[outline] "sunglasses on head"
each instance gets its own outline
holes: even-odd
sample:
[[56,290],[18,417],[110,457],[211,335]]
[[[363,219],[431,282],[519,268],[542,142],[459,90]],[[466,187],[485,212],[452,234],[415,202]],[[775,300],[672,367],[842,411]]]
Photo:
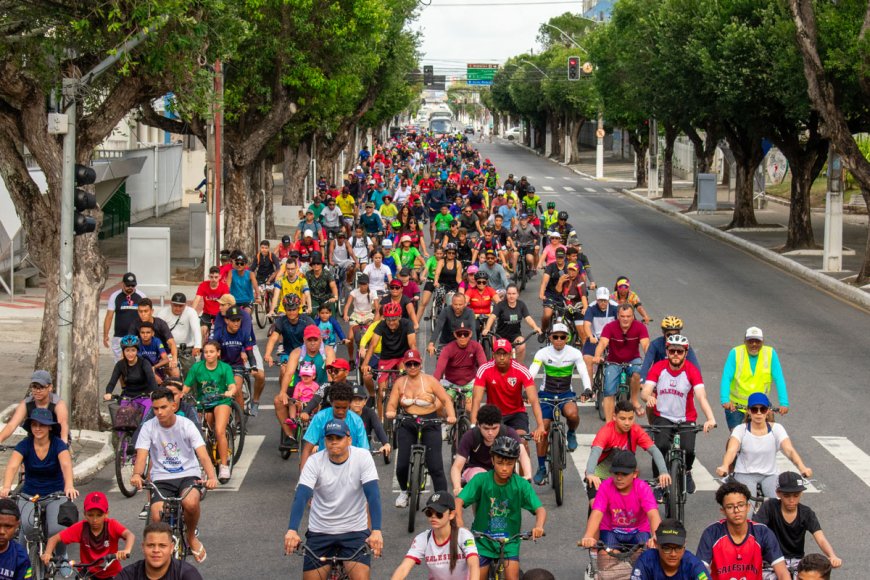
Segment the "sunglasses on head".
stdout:
[[769,409],[767,406],[759,405],[758,406],[754,406],[750,408],[750,412],[753,414],[765,414],[767,413]]
[[441,513],[438,512],[433,509],[429,508],[428,508],[424,511],[424,515],[428,518],[432,518],[434,517],[438,519],[444,518],[447,512]]

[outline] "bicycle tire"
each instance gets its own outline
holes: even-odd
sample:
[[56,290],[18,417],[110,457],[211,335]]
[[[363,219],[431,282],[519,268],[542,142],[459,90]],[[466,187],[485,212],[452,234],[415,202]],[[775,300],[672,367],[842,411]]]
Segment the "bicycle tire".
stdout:
[[235,435],[236,439],[235,444],[235,451],[233,457],[233,462],[237,464],[240,459],[244,447],[246,426],[246,417],[241,408],[235,400],[232,400],[232,406],[231,419],[235,421]]
[[684,522],[684,506],[682,502],[684,469],[681,461],[676,460],[671,463],[669,472],[672,480],[670,488],[667,493],[665,505],[665,509],[667,517],[674,518],[681,522]]
[[235,451],[235,426],[232,422],[228,422],[226,429],[227,447],[227,462],[231,475],[236,464],[234,449]]
[[250,374],[246,373],[243,378],[242,388],[243,408],[246,414],[250,413],[252,402],[252,394],[251,381]]
[[551,429],[550,434],[550,455],[551,459],[550,466],[550,477],[555,496],[557,506],[562,506],[564,498],[564,456],[565,452],[564,443],[560,429]]
[[421,482],[423,475],[423,467],[424,459],[422,453],[414,453],[412,450],[412,456],[409,468],[409,474],[408,489],[409,497],[408,532],[413,534],[415,526],[415,520],[421,493]]
[[265,328],[267,322],[267,318],[265,308],[256,301],[253,306],[257,326],[261,329]]
[[[383,424],[388,443],[394,448],[393,444],[395,439],[395,419],[385,419]],[[384,459],[386,463],[389,463],[388,459]]]
[[451,451],[453,458],[456,455],[460,441],[466,432],[471,429],[470,420],[465,415],[461,415],[453,427],[454,437],[451,441]]
[[526,256],[524,252],[520,252],[519,259],[517,263],[516,274],[516,282],[518,286],[519,291],[521,292],[525,289],[527,281],[527,271]]
[[593,391],[595,395],[595,407],[598,413],[598,415],[601,421],[606,421],[605,410],[603,405],[604,377],[604,367],[600,363],[595,373],[593,384]]
[[41,559],[42,547],[39,542],[27,542],[27,552],[31,562],[32,579],[37,580],[43,580],[46,576],[46,569],[44,564]]
[[[115,473],[116,479],[119,489],[124,496],[128,498],[134,497],[139,490],[129,482],[133,472],[135,460],[135,444],[131,432],[126,431],[117,438],[115,449]],[[133,454],[129,453],[132,449]]]

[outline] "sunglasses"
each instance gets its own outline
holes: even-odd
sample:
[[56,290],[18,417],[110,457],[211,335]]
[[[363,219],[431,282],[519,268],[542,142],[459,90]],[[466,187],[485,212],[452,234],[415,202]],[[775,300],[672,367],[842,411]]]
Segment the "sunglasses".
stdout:
[[456,332],[454,334],[456,338],[468,338],[472,335],[471,334],[470,332]]
[[750,412],[753,414],[765,414],[768,412],[769,408],[766,406],[754,406],[750,408]]
[[416,368],[421,366],[421,363],[415,362],[407,362],[403,365],[407,368]]
[[341,369],[334,367],[328,367],[325,371],[329,374],[336,374],[340,373],[343,369]]
[[567,340],[567,335],[563,334],[554,334],[549,337],[553,340]]
[[424,515],[428,518],[432,518],[434,517],[438,519],[445,517],[447,512],[441,513],[439,513],[432,509],[428,508],[424,511]]
[[677,354],[685,354],[686,351],[682,349],[667,349],[667,353],[668,355]]

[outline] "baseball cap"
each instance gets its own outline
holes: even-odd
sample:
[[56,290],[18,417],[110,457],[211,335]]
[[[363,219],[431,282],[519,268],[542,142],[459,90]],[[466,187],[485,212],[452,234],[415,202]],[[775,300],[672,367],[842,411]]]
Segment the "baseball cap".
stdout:
[[236,301],[234,296],[228,293],[221,296],[218,301],[220,305],[235,305]]
[[313,232],[310,230],[306,230],[304,233],[304,237],[307,238],[313,238]]
[[369,276],[366,274],[361,274],[358,278],[358,284],[368,284],[370,281]]
[[576,262],[572,262],[567,265],[567,267],[568,269],[577,270],[579,271],[579,266]]
[[187,301],[186,294],[180,292],[174,293],[171,298],[171,304],[185,304],[186,306]]
[[555,256],[558,257],[565,257],[566,253],[564,249],[560,248],[555,251]]
[[763,334],[762,330],[758,327],[749,327],[746,331],[745,335],[745,339],[752,339],[763,340]]
[[127,286],[137,286],[137,279],[134,273],[128,272],[123,275],[122,280],[123,284]]
[[393,279],[389,284],[390,289],[391,288],[402,288],[402,282],[396,279]]
[[393,244],[393,242],[392,241],[388,239],[384,239],[382,243],[382,247],[386,249],[387,248],[392,248]]
[[569,331],[568,327],[564,324],[560,323],[555,323],[552,327],[549,334],[559,333],[563,333],[567,334]]
[[557,231],[549,231],[547,235],[552,238],[558,237],[561,238],[561,234]]
[[497,339],[493,345],[493,352],[497,352],[502,351],[511,353],[512,349],[511,343],[506,339]]
[[282,238],[282,243],[286,244],[291,243],[292,239],[289,235],[284,235]]
[[[349,371],[350,369],[349,363],[347,360],[343,359],[336,358],[334,361],[327,365],[327,368],[332,368],[341,369]],[[312,326],[311,328],[316,328]]]
[[759,405],[770,407],[771,403],[767,395],[761,392],[751,394],[748,398],[747,403],[748,408]]
[[324,430],[324,435],[328,437],[329,435],[346,437],[350,435],[350,430],[346,422],[342,419],[333,419],[326,423]]
[[316,376],[316,369],[313,363],[306,361],[301,366],[299,372],[300,377],[303,376]]
[[409,276],[412,274],[411,273],[410,269],[406,268],[402,268],[399,273],[399,276],[406,277],[404,276]]
[[625,450],[621,450],[612,457],[610,471],[614,473],[628,474],[637,471],[637,461],[635,455],[629,451]]
[[346,238],[347,236],[346,232],[342,229],[343,230],[338,230],[340,231],[336,233],[336,237],[337,239]]
[[309,207],[310,208],[307,208],[305,212],[306,214],[310,214],[314,215],[314,213],[313,209]]
[[15,517],[16,519],[20,519],[20,510],[16,502],[8,498],[0,499],[0,515],[7,515]]
[[605,287],[599,287],[596,291],[596,300],[608,300],[610,295],[609,290]]
[[421,511],[425,511],[427,509],[431,509],[437,513],[442,514],[448,511],[455,509],[455,499],[451,494],[445,491],[438,491],[431,495],[427,501],[424,507]]
[[787,471],[780,474],[778,478],[777,489],[779,491],[787,493],[794,493],[804,491],[806,490],[802,477],[798,473],[791,471]]
[[684,546],[686,541],[686,531],[684,527],[678,520],[669,518],[662,521],[661,522],[655,533],[656,537],[656,541],[659,546],[664,545],[671,545]]
[[407,351],[403,357],[403,362],[413,362],[422,363],[421,355],[416,349],[411,349]]
[[98,509],[105,513],[109,511],[109,505],[106,496],[102,492],[94,491],[87,495],[84,500],[84,511],[86,512],[92,509]]
[[319,328],[313,324],[306,327],[303,333],[304,340],[307,340],[311,338],[321,338],[321,334]]
[[410,236],[408,235],[403,235],[402,237],[401,235],[400,242],[402,243],[407,242],[411,242],[412,240]]
[[241,320],[242,316],[241,311],[239,307],[234,305],[228,308],[224,316],[228,320]]
[[44,370],[35,370],[31,376],[30,383],[37,383],[43,386],[47,386],[52,384],[52,379],[51,375],[48,371]]
[[628,278],[622,277],[621,277],[616,281],[616,285],[617,287],[626,286],[630,286],[630,282]]
[[352,398],[358,398],[367,399],[369,395],[367,391],[364,386],[358,384],[354,384],[351,386],[352,390]]

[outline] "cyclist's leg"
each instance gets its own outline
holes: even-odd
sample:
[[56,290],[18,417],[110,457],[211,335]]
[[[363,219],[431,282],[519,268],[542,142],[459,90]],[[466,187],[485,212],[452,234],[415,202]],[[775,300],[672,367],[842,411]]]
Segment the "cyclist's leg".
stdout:
[[729,432],[731,431],[739,425],[745,422],[745,413],[741,411],[734,410],[730,411],[726,410],[725,412],[726,420]]
[[[569,401],[561,405],[561,411],[566,420],[568,433],[573,433],[579,425],[579,412],[576,403],[572,401]],[[565,396],[573,396],[575,393],[569,393]]]
[[340,546],[338,552],[338,557],[349,558],[353,557],[353,560],[344,564],[344,569],[350,580],[368,580],[370,577],[370,571],[371,555],[363,551],[358,554],[354,555],[366,541],[369,535],[368,531],[354,532],[338,535],[335,541]]
[[[667,454],[673,439],[673,430],[665,429],[653,434],[654,441],[655,445],[666,459],[667,458]],[[665,425],[663,426],[673,425],[674,423],[663,417],[655,417],[651,424],[654,425]],[[652,470],[654,478],[659,476],[659,471],[653,460]]]
[[26,547],[26,538],[32,534],[34,530],[34,515],[33,517],[34,505],[32,502],[24,500],[23,498],[18,498],[17,501],[18,507],[21,515],[18,538],[19,544]]
[[244,409],[244,401],[242,391],[242,387],[244,380],[242,375],[244,370],[244,367],[233,367],[233,371],[236,387],[236,391],[234,396],[234,400]]
[[251,375],[254,380],[252,398],[252,402],[258,404],[265,386],[265,367],[263,359],[258,346],[254,345],[253,351],[257,372],[252,372]]
[[553,308],[544,304],[541,322],[541,329],[547,332],[551,320],[553,315]]
[[520,580],[520,567],[519,556],[515,557],[505,558],[505,580]]
[[642,362],[640,358],[631,361],[631,366],[628,370],[630,390],[630,398],[636,409],[644,407],[640,401],[639,396],[641,384],[640,375],[640,366]]
[[604,372],[604,384],[602,405],[604,405],[605,415],[605,420],[609,422],[613,419],[614,408],[615,404],[615,397],[617,393],[621,370],[618,365],[606,365]]
[[430,424],[423,428],[421,435],[421,441],[426,447],[425,461],[432,481],[434,490],[448,490],[447,481],[444,468],[442,454],[442,432],[439,424]]
[[411,450],[411,445],[416,441],[416,430],[410,426],[406,426],[404,421],[397,425],[397,430],[396,434],[397,440],[396,477],[401,491],[408,491],[408,485]]
[[[201,512],[200,507],[201,493],[197,490],[193,490],[183,499],[182,504],[183,514],[188,544],[192,550],[197,551],[201,550],[203,546],[196,536],[197,528]],[[180,479],[179,490],[179,497],[185,493],[187,489],[195,484],[198,478],[194,477]]]
[[[292,400],[289,405],[282,405],[280,392],[274,398],[274,409],[279,424],[286,438],[287,437],[292,437],[293,432],[290,426],[285,423],[289,416],[289,406],[293,405]],[[288,387],[288,397],[292,394],[291,387]]]
[[230,419],[232,406],[226,404],[222,404],[214,407],[212,411],[214,418],[214,427],[219,456],[221,465],[228,465],[228,446],[226,436],[227,426]]

